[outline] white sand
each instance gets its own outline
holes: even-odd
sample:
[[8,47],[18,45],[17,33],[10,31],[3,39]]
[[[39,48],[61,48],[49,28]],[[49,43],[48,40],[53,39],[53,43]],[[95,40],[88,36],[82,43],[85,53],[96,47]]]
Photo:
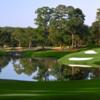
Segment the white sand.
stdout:
[[71,57],[73,58],[69,58],[69,60],[74,61],[82,61],[94,59],[90,57],[89,58],[85,58],[75,57]]
[[83,53],[87,54],[97,54],[97,52],[93,50],[88,50]]
[[68,66],[75,67],[91,67],[93,66],[86,65],[82,65],[72,64],[68,64]]

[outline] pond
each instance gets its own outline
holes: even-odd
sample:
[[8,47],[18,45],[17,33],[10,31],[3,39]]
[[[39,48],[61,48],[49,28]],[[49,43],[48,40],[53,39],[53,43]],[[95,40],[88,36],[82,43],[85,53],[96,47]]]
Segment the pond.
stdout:
[[[59,66],[56,59],[50,58],[26,58],[10,57],[1,57],[0,60],[0,79],[5,79],[18,80],[33,81],[37,81],[41,80],[39,81],[46,80],[57,80],[58,78],[59,73],[58,69],[59,70]],[[56,67],[57,65],[58,67]]]
[[74,71],[72,72],[73,69],[70,67],[62,65],[59,65],[58,61],[57,63],[57,59],[51,58],[28,58],[12,57],[1,57],[0,60],[0,79],[5,79],[16,80],[33,81],[48,81],[65,80],[71,80],[75,79],[73,80],[82,79],[86,79],[86,77],[90,74],[89,72],[95,73],[94,74],[95,78],[96,78],[100,77],[100,69],[93,68],[89,69],[91,68],[74,68]]

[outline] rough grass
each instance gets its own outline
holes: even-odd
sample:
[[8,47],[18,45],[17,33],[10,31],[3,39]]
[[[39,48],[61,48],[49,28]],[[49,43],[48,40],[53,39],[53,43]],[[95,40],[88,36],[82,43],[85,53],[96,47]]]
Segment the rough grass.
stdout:
[[[98,53],[96,54],[87,54],[83,53],[87,50],[84,50],[74,53],[66,55],[58,60],[59,62],[59,63],[67,65],[70,64],[77,64],[90,65],[93,67],[99,67],[100,63],[100,48],[95,48],[90,50],[94,50]],[[92,58],[94,59],[90,60],[85,61],[87,60],[83,61],[71,61],[68,59],[72,57],[82,57],[80,58],[86,57],[84,58],[89,57],[94,57]]]

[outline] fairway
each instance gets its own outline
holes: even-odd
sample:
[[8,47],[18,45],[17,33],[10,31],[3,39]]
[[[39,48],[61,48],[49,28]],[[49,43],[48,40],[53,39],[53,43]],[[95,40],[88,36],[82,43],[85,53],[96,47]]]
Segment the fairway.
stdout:
[[[13,100],[17,100],[18,97],[19,99],[20,100],[23,98],[25,100],[32,100],[33,99],[38,100],[45,99],[50,100],[52,98],[54,100],[58,98],[59,100],[59,98],[62,99],[60,98],[67,99],[72,99],[73,100],[75,98],[84,100],[83,97],[86,98],[91,98],[93,100],[93,97],[91,96],[97,96],[94,98],[100,97],[99,94],[100,96],[100,91],[98,91],[95,87],[94,89],[90,89],[91,91],[86,90],[80,91],[59,91],[61,92],[57,91],[52,91],[38,92],[39,93],[35,92],[33,92],[26,94],[25,92],[24,94],[19,92],[19,93],[14,94],[16,93],[5,94],[1,94],[0,97],[0,99],[6,100],[10,99],[11,100],[15,99]],[[17,91],[12,91],[15,92]]]
[[90,0],[40,0],[0,0],[0,13],[1,11],[0,20],[0,100],[86,100],[100,100],[100,0],[92,0],[90,3]]
[[20,81],[4,80],[0,80],[0,100],[19,100],[17,99],[22,100],[40,100],[45,99],[49,100],[54,99],[52,100],[59,99],[68,99],[73,100],[75,97],[75,99],[84,100],[86,98],[93,100],[94,100],[95,97],[95,100],[99,100],[100,96],[100,80],[93,80],[89,81],[85,80],[77,81],[69,81],[63,82],[65,81],[60,82],[62,81],[54,82],[30,82]]

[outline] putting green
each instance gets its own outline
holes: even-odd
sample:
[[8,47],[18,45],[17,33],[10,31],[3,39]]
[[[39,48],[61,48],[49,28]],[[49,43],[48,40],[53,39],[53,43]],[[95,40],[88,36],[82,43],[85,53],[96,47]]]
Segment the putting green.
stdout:
[[[77,65],[75,64],[80,65],[85,65],[93,67],[100,67],[100,48],[94,48],[90,50],[84,50],[77,52],[66,55],[58,60],[59,63],[62,64],[67,65],[72,64],[75,65],[73,64]],[[94,52],[92,51],[97,52],[94,54],[90,53],[92,54],[88,53],[86,54],[85,52],[87,51],[91,51]],[[70,60],[71,59],[73,60]]]

